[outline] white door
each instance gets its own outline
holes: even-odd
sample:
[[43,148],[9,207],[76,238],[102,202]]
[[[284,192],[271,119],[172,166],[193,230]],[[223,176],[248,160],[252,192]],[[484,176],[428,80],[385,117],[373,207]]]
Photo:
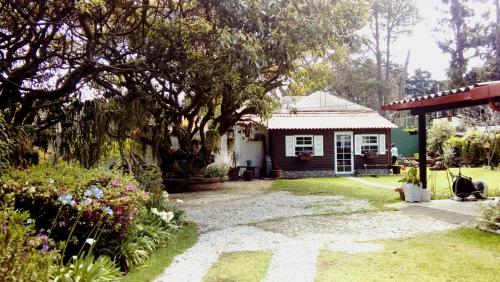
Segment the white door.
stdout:
[[335,150],[335,172],[338,174],[349,174],[353,173],[354,169],[353,156],[353,132],[335,132],[334,142]]

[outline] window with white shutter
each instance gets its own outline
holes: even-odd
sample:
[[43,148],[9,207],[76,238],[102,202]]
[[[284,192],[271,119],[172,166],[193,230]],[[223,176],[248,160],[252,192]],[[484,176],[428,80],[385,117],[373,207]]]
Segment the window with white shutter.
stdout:
[[295,157],[304,154],[308,154],[314,156],[324,156],[323,141],[323,135],[295,135],[293,136],[285,136],[285,151],[286,149],[285,156],[288,157]]
[[295,140],[294,136],[285,136],[285,147],[286,153],[285,151],[287,157],[295,156]]
[[361,152],[361,135],[355,135],[355,155],[359,155],[363,154]]
[[315,135],[314,138],[314,156],[323,156],[323,135]]

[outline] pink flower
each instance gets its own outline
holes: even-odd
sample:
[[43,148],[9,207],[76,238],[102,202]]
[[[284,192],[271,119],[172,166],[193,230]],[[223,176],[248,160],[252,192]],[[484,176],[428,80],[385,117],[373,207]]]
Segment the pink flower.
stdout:
[[112,179],[111,184],[115,187],[119,186],[120,182],[118,178],[117,178],[113,180]]
[[121,207],[117,209],[116,210],[116,214],[120,215],[123,214],[124,209]]
[[127,190],[130,191],[134,190],[136,187],[136,186],[132,184],[128,184],[126,187]]

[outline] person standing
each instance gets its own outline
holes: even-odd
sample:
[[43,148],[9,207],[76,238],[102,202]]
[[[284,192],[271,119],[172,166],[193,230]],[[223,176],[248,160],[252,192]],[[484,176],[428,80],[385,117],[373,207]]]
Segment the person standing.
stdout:
[[398,150],[396,146],[395,147],[395,143],[392,143],[391,146],[391,157],[392,155],[391,160],[392,160],[391,164],[394,165],[396,164],[398,157]]

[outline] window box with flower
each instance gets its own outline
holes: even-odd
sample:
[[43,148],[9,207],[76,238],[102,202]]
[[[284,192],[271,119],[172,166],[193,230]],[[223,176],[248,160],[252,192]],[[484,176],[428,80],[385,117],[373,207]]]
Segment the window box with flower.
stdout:
[[307,161],[312,159],[313,157],[313,151],[305,150],[303,151],[298,153],[297,158],[302,161]]
[[378,157],[378,153],[377,153],[373,151],[363,151],[362,153],[364,158],[369,159],[374,159]]

